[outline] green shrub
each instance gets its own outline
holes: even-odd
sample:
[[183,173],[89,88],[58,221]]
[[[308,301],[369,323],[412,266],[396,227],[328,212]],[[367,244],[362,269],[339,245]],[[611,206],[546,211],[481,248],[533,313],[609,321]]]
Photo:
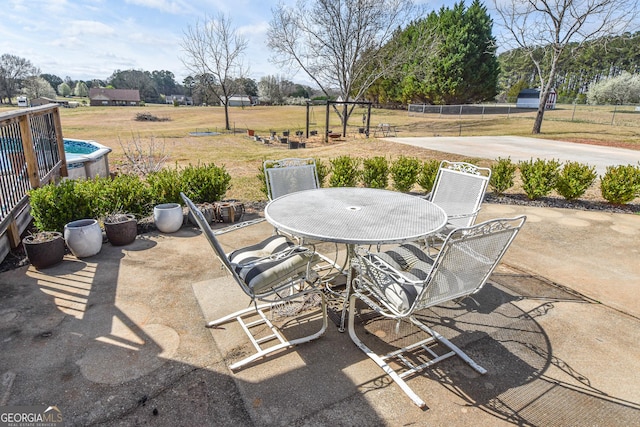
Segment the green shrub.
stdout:
[[530,161],[521,161],[518,165],[520,170],[523,183],[523,189],[528,198],[532,200],[548,195],[555,187],[556,182],[560,165],[559,161],[553,160],[548,161],[541,159],[537,159],[533,162],[532,158]]
[[376,156],[374,157],[363,159],[363,166],[362,177],[365,187],[375,188],[379,188],[383,189],[387,187],[388,183],[389,165],[387,159],[381,156]]
[[356,187],[360,173],[358,168],[360,163],[359,159],[345,155],[330,160],[332,173],[329,180],[329,187]]
[[415,183],[416,183],[421,166],[420,160],[412,157],[400,156],[391,164],[390,172],[393,179],[393,184],[395,189],[401,192],[409,192]]
[[603,198],[609,202],[615,204],[627,204],[640,195],[640,167],[631,165],[620,165],[618,166],[608,166],[605,173],[601,178],[601,193]]
[[595,167],[577,162],[566,162],[558,175],[556,185],[555,187],[557,192],[567,200],[572,200],[581,197],[596,179]]
[[318,177],[319,185],[321,187],[323,187],[325,180],[329,173],[330,167],[329,165],[320,159],[316,158],[315,160],[316,164],[316,169]]
[[196,166],[189,165],[180,171],[179,177],[180,189],[195,203],[213,202],[221,200],[229,189],[231,177],[223,167],[219,167],[212,163],[210,164],[204,164]]
[[179,194],[181,190],[180,173],[177,167],[175,168],[165,168],[155,172],[150,173],[146,176],[146,180],[150,188],[150,192],[152,199],[152,203],[155,205],[165,203],[181,203],[182,201]]
[[76,192],[76,183],[79,181],[71,180],[66,180],[57,185],[51,184],[35,189],[29,191],[31,210],[31,214],[34,219],[34,225],[40,231],[63,231],[65,224],[72,221],[85,218],[93,218],[94,214],[87,201],[84,194]]
[[105,210],[101,214],[107,214],[115,211],[119,211],[132,214],[138,217],[145,217],[151,215],[153,211],[153,198],[149,187],[146,182],[137,175],[125,175],[117,175],[111,180],[105,190],[105,196],[107,199],[107,205]]
[[419,172],[417,179],[417,183],[422,189],[428,193],[432,191],[439,168],[441,162],[437,160],[434,159],[424,162]]
[[491,166],[491,170],[492,172],[489,184],[493,191],[497,195],[502,195],[508,189],[514,185],[514,179],[517,168],[517,165],[513,163],[510,158],[498,158],[496,163]]

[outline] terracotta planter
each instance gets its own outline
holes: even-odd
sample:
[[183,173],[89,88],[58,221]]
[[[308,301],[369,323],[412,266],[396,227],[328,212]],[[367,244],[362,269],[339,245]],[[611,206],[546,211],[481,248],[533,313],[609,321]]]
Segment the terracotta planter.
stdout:
[[65,251],[65,243],[61,232],[44,232],[24,237],[22,242],[26,254],[31,264],[38,269],[46,268],[60,263],[63,259]]
[[121,246],[129,244],[133,242],[137,235],[137,221],[134,215],[128,214],[123,214],[109,219],[112,221],[105,220],[104,224],[105,232],[110,243],[114,246]]
[[154,222],[158,230],[164,233],[172,233],[178,231],[182,226],[184,219],[182,207],[180,204],[176,203],[167,203],[154,206]]
[[97,220],[93,219],[80,219],[82,220],[73,221],[65,225],[64,230],[64,236],[66,243],[73,255],[79,258],[91,257],[99,253],[102,247],[103,237],[101,228]]

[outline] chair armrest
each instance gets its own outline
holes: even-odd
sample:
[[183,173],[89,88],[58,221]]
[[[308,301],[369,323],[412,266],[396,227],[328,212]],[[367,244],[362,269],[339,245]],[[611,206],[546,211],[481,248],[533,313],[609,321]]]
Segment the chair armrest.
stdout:
[[405,276],[402,271],[398,270],[373,253],[363,248],[357,248],[355,261],[353,266],[359,273],[367,276],[372,280],[382,283],[390,281],[415,285],[421,283],[421,281],[412,280]]
[[481,208],[479,208],[474,211],[469,213],[465,213],[450,215],[447,216],[449,220],[450,219],[457,219],[466,218],[477,215],[479,212]]

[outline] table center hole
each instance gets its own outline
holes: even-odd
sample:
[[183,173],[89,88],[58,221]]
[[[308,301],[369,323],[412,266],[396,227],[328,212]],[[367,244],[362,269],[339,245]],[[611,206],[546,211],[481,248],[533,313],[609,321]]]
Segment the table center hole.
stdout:
[[361,209],[361,207],[357,206],[350,206],[346,207],[347,210],[356,211],[362,210]]

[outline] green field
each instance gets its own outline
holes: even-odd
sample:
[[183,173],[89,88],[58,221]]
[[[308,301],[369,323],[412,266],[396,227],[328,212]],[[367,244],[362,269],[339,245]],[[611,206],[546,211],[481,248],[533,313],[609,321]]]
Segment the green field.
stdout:
[[[365,109],[357,109],[352,116],[346,137],[324,143],[318,138],[306,140],[307,149],[298,151],[288,150],[286,144],[263,144],[246,136],[245,129],[253,129],[257,135],[268,136],[271,130],[280,134],[285,130],[296,131],[305,129],[306,110],[304,106],[261,106],[230,109],[230,121],[237,133],[214,136],[189,136],[190,132],[203,131],[224,131],[224,113],[221,107],[177,107],[161,105],[148,105],[144,107],[92,107],[64,108],[60,110],[64,137],[95,140],[114,149],[109,159],[113,170],[124,160],[124,147],[131,147],[135,141],[146,151],[152,145],[156,152],[167,156],[167,165],[209,162],[225,166],[232,177],[232,188],[227,197],[248,200],[265,199],[259,189],[257,175],[263,160],[296,156],[312,157],[327,160],[346,154],[357,157],[386,156],[390,161],[400,155],[414,156],[424,160],[434,159],[464,160],[461,156],[402,146],[374,138],[363,138],[358,132]],[[640,113],[633,110],[614,112],[622,124],[611,125],[612,107],[577,106],[560,106],[555,110],[546,112],[541,135],[531,135],[534,112],[496,116],[487,115],[451,116],[428,115],[422,116],[409,115],[406,110],[372,109],[370,126],[387,123],[397,126],[399,136],[447,136],[512,135],[537,136],[542,138],[640,148]],[[310,112],[310,129],[322,134],[325,126],[325,106],[314,106]],[[167,121],[143,122],[135,120],[138,113],[149,113]],[[340,132],[340,124],[335,114],[330,114],[330,129]],[[480,164],[491,163],[485,159]]]

